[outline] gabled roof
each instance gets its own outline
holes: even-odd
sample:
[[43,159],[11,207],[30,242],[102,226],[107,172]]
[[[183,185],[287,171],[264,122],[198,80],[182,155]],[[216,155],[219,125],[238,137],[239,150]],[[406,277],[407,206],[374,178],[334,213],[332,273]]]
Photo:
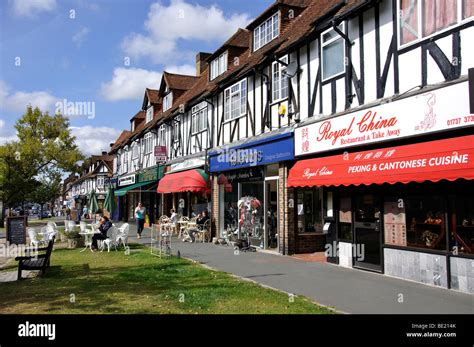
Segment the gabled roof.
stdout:
[[268,18],[274,12],[281,6],[284,6],[298,8],[304,8],[308,6],[312,3],[320,1],[321,0],[277,0],[272,4],[265,10],[247,26],[247,29],[252,30]]
[[110,151],[109,154],[114,152],[117,149],[124,143],[127,141],[131,134],[131,131],[127,130],[124,130],[119,136],[112,146]]
[[250,30],[240,28],[232,35],[233,36],[229,39],[220,47],[212,54],[210,56],[207,60],[207,62],[210,62],[223,52],[229,47],[245,48],[249,49],[250,35]]
[[137,120],[144,120],[146,117],[146,112],[142,110],[138,111],[130,120],[130,121]]
[[160,87],[160,92],[164,94],[165,85],[172,90],[183,90],[185,91],[191,88],[197,80],[199,78],[196,76],[184,75],[171,73],[164,71]]
[[160,95],[159,90],[152,89],[148,88],[145,89],[145,90],[142,107],[143,110],[146,110],[148,104],[148,100],[152,105],[157,105],[162,104],[162,98]]

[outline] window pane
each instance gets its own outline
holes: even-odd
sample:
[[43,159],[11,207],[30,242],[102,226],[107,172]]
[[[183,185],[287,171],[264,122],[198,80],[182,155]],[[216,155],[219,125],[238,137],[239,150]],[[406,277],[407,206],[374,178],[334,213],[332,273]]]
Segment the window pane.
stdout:
[[279,16],[277,13],[274,17],[273,24],[273,38],[276,38],[279,34]]
[[246,87],[246,81],[244,80],[245,81],[241,82],[241,93],[240,97],[241,97],[240,111],[239,115],[242,114],[246,113],[247,94]]
[[342,39],[339,39],[323,48],[323,78],[325,79],[340,73],[344,72],[344,43]]
[[444,200],[442,196],[431,195],[429,199],[425,196],[419,196],[407,197],[406,202],[407,242],[408,246],[428,248],[442,250],[446,250],[446,238],[445,233],[446,227],[446,223],[443,212],[444,208],[443,202]]
[[418,0],[400,0],[400,40],[401,44],[405,44],[417,39],[419,35],[418,32]]
[[457,13],[457,1],[451,0],[433,0],[429,1],[425,1],[422,3],[424,8],[423,11],[423,35],[427,36],[446,28],[456,23]]
[[468,17],[474,16],[474,0],[463,0],[463,19],[470,18]]
[[456,216],[455,221],[455,225],[452,226],[452,231],[450,235],[450,250],[453,250],[456,246],[458,253],[469,253],[474,254],[474,197],[460,194],[456,197],[455,206]]
[[[336,31],[332,29],[323,35],[323,43],[328,41],[334,38],[339,37],[339,35]],[[342,25],[339,25],[338,27],[342,32]]]

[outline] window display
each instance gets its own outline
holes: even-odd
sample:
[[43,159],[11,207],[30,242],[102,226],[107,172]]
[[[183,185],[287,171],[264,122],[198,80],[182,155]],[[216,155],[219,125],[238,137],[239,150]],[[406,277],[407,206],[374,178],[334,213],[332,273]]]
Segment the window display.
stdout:
[[322,190],[318,188],[299,190],[297,194],[297,201],[298,211],[297,215],[298,221],[298,233],[311,232],[317,232],[322,233],[323,224],[322,217]]
[[474,197],[470,196],[460,196],[462,195],[456,197],[454,207],[455,214],[452,219],[453,223],[450,235],[450,250],[455,254],[474,254]]
[[348,192],[343,192],[340,194],[339,205],[339,217],[338,238],[339,240],[351,242],[352,240],[352,207],[351,194]]
[[446,250],[446,222],[444,219],[444,202],[443,197],[434,195],[427,198],[427,196],[410,196],[405,200],[406,204],[407,238],[407,246],[420,247],[441,250]]

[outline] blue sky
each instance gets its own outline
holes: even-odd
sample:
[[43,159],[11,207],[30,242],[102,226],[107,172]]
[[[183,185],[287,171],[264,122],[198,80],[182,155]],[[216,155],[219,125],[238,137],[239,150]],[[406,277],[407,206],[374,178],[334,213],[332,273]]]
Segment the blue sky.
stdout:
[[71,125],[80,147],[87,155],[105,150],[121,131],[129,128],[129,119],[140,109],[143,96],[144,87],[158,88],[162,70],[181,73],[194,73],[194,55],[201,50],[211,52],[222,44],[239,27],[243,27],[272,3],[272,0],[154,0],[8,0],[0,2],[0,144],[15,138],[14,123],[23,113],[28,103],[51,112],[56,110],[58,101],[66,100],[75,103],[87,103],[93,113],[70,116]]

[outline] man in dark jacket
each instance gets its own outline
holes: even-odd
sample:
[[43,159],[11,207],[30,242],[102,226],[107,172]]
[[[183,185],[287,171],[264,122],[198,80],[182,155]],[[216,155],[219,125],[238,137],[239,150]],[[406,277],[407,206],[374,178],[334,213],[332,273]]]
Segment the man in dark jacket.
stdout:
[[99,228],[100,234],[95,234],[92,239],[92,246],[93,250],[98,248],[97,243],[98,240],[103,240],[107,239],[107,233],[111,226],[112,228],[112,222],[105,216],[103,216],[100,220],[100,224]]

